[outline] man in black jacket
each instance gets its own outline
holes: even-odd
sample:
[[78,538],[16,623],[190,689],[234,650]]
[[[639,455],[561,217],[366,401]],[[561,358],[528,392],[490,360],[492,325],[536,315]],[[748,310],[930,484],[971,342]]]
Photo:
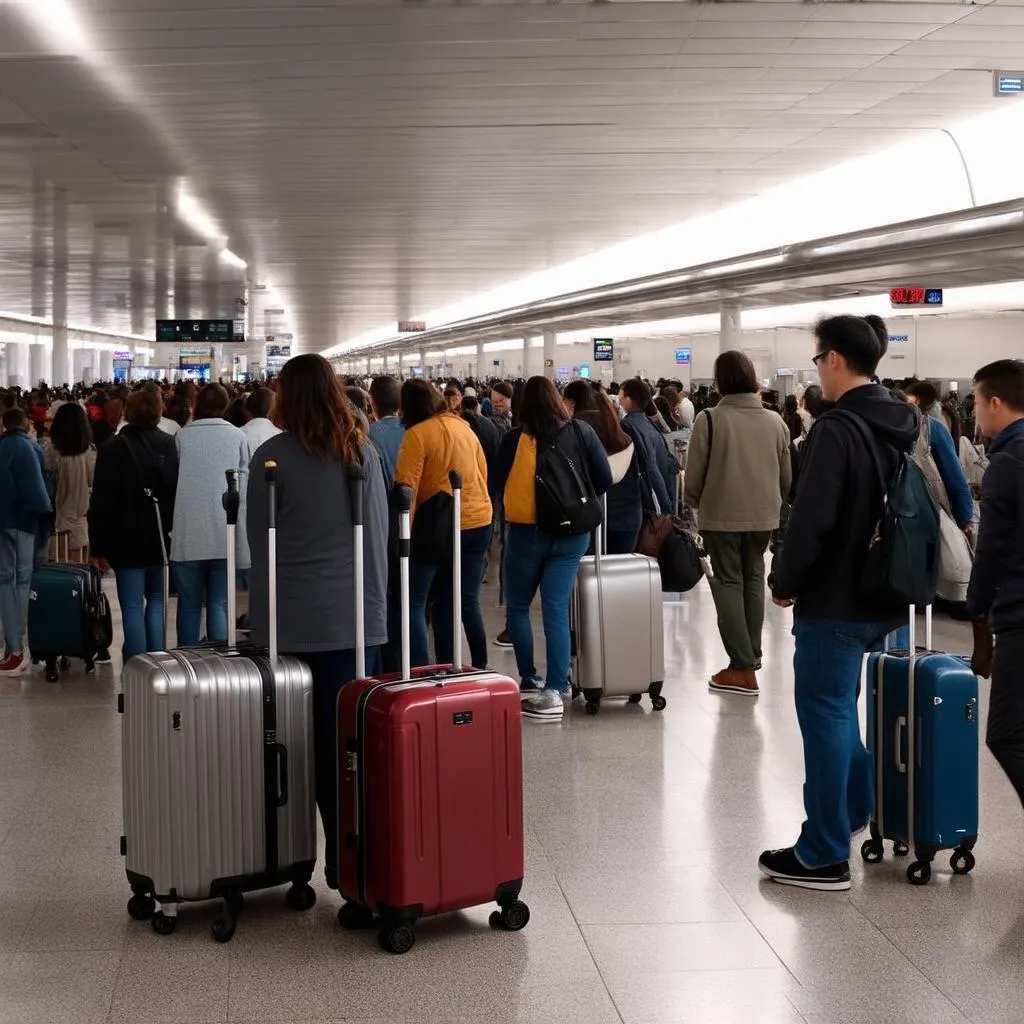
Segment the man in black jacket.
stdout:
[[814,358],[825,399],[837,405],[816,422],[804,447],[799,484],[782,552],[774,568],[773,600],[781,607],[795,606],[795,701],[803,739],[806,778],[804,797],[807,818],[796,846],[762,854],[760,870],[780,883],[813,889],[840,890],[850,889],[849,858],[851,835],[866,826],[873,810],[873,770],[861,737],[856,703],[864,653],[880,648],[885,636],[908,614],[903,607],[885,606],[862,595],[861,570],[884,505],[884,493],[873,456],[851,413],[870,426],[886,480],[895,472],[898,450],[910,451],[919,430],[914,410],[871,381],[882,353],[878,338],[869,323],[849,315],[822,320],[816,327],[817,352]]
[[[986,742],[1024,802],[1024,689],[1021,685],[1021,671],[1024,664],[1024,544],[1020,541],[1024,528],[1024,360],[999,360],[980,369],[974,378],[975,414],[982,433],[992,439],[989,465],[982,482],[982,513],[976,556],[967,598],[968,609],[975,622],[975,647],[973,669],[985,678],[993,677]],[[992,634],[995,638],[994,659]]]

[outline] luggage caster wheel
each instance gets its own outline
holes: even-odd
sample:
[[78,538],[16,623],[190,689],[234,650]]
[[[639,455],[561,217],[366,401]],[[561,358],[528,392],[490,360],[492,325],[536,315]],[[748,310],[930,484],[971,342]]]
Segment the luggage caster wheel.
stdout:
[[412,926],[405,923],[386,926],[379,933],[378,940],[382,949],[396,955],[403,955],[413,948],[415,940],[415,934]]
[[94,660],[90,659],[85,662],[85,674],[91,674],[95,672],[95,665]]
[[144,894],[136,893],[129,900],[127,904],[127,910],[130,917],[134,920],[139,921],[149,920],[154,917],[155,907],[155,900],[151,897]]
[[951,858],[950,865],[955,875],[967,875],[972,871],[976,863],[973,853],[969,851],[956,850]]
[[575,685],[570,685],[571,700],[574,701],[580,696],[582,692],[581,688]]
[[585,710],[588,715],[597,715],[600,709],[600,703],[596,701],[587,701],[585,705]]
[[59,667],[61,671],[67,671],[71,666],[70,660],[66,657],[61,657],[59,661]]
[[211,932],[213,939],[219,943],[227,943],[232,939],[236,928],[236,921],[222,916],[217,918],[212,927]]
[[667,705],[666,699],[660,696],[652,698],[652,706],[655,711],[661,711],[665,709]]
[[177,918],[166,915],[161,911],[154,914],[151,921],[152,928],[158,934],[166,936],[171,934],[176,930]]
[[909,846],[905,843],[896,840],[893,845],[893,855],[896,857],[905,857],[909,855],[910,851]]
[[287,893],[286,900],[288,907],[296,911],[308,911],[316,904],[316,894],[313,888],[308,883],[292,884]]
[[47,668],[45,674],[45,678],[47,682],[55,683],[59,681],[60,677],[59,672],[56,668]]
[[34,657],[30,659],[33,666],[37,666],[40,664],[40,660],[38,658]]
[[884,857],[884,848],[881,841],[871,840],[867,840],[862,844],[861,851],[862,859],[869,864],[876,864],[881,863]]
[[642,699],[642,694],[633,694],[628,697],[628,704],[639,704]]
[[339,910],[337,916],[338,923],[341,928],[352,931],[363,930],[373,927],[374,923],[374,915],[370,909],[354,902],[346,902]]
[[931,867],[929,863],[925,862],[915,862],[909,866],[906,873],[908,881],[913,885],[920,886],[926,885],[930,881],[931,875]]
[[528,906],[520,900],[501,908],[498,914],[499,919],[503,928],[508,931],[513,932],[521,930],[526,927],[530,919],[530,912]]

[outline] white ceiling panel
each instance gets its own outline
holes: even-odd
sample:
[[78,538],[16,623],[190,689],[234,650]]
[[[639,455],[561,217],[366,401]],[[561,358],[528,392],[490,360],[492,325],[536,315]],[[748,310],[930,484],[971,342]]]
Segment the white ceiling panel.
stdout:
[[[75,54],[26,30],[22,11],[0,4],[0,308],[26,308],[30,274],[21,264],[48,257],[26,250],[34,173],[72,197],[73,300],[81,318],[127,328],[128,235],[143,247],[148,287],[145,316],[152,317],[158,201],[181,175],[257,278],[276,284],[296,333],[307,347],[321,348],[391,320],[414,316],[592,251],[757,194],[791,178],[944,125],[994,105],[986,70],[1024,52],[1024,10],[1018,7],[906,2],[842,3],[503,3],[282,0],[67,0],[80,15],[90,49]],[[235,291],[234,277],[214,265],[198,237],[179,231],[177,278],[196,316],[213,293]]]

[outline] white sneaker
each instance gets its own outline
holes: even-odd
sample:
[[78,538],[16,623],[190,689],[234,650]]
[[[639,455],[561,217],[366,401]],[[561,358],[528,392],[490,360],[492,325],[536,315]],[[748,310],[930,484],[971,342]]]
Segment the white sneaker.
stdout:
[[553,690],[544,689],[524,700],[521,706],[523,717],[544,722],[561,722],[564,714],[564,703],[561,694]]

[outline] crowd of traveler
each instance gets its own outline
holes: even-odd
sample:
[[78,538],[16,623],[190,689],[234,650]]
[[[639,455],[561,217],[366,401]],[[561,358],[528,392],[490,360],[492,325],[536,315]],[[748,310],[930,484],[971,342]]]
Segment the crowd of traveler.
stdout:
[[[226,640],[229,587],[249,591],[248,624],[258,644],[268,636],[266,460],[278,463],[277,568],[280,648],[309,662],[314,680],[317,799],[330,845],[336,805],[334,705],[341,685],[355,674],[354,557],[350,469],[356,463],[364,480],[366,671],[397,667],[399,640],[397,487],[412,491],[411,650],[414,667],[453,659],[452,492],[449,473],[461,476],[461,618],[473,667],[487,667],[489,642],[480,600],[484,577],[498,547],[507,626],[497,641],[514,649],[525,719],[561,721],[571,686],[570,596],[592,535],[552,531],[543,515],[540,466],[555,452],[569,461],[604,508],[605,552],[633,553],[648,517],[691,509],[710,562],[710,583],[727,664],[708,681],[715,693],[757,696],[766,600],[794,611],[796,708],[804,746],[806,820],[794,845],[762,855],[761,871],[782,883],[821,889],[848,889],[850,842],[873,812],[872,768],[861,737],[857,704],[862,658],[906,622],[907,609],[865,595],[859,577],[885,501],[885,484],[905,451],[921,466],[933,495],[975,549],[973,577],[961,611],[975,623],[975,669],[994,678],[988,742],[1024,801],[1024,698],[1014,680],[1024,644],[1024,362],[1006,359],[979,370],[970,397],[942,396],[928,380],[880,381],[875,374],[889,338],[880,319],[837,315],[815,326],[813,361],[821,381],[785,398],[764,389],[748,356],[735,350],[717,357],[713,383],[689,390],[678,381],[550,381],[340,379],[321,356],[297,355],[270,383],[245,385],[182,382],[1,392],[4,431],[0,443],[0,619],[5,639],[0,673],[24,668],[28,593],[33,567],[46,560],[91,561],[113,577],[124,626],[123,658],[165,646],[164,569],[177,592],[177,643]],[[242,508],[235,540],[236,579],[229,579],[223,493],[227,470],[238,474]],[[543,678],[536,665],[531,607],[539,592],[546,658]]]

